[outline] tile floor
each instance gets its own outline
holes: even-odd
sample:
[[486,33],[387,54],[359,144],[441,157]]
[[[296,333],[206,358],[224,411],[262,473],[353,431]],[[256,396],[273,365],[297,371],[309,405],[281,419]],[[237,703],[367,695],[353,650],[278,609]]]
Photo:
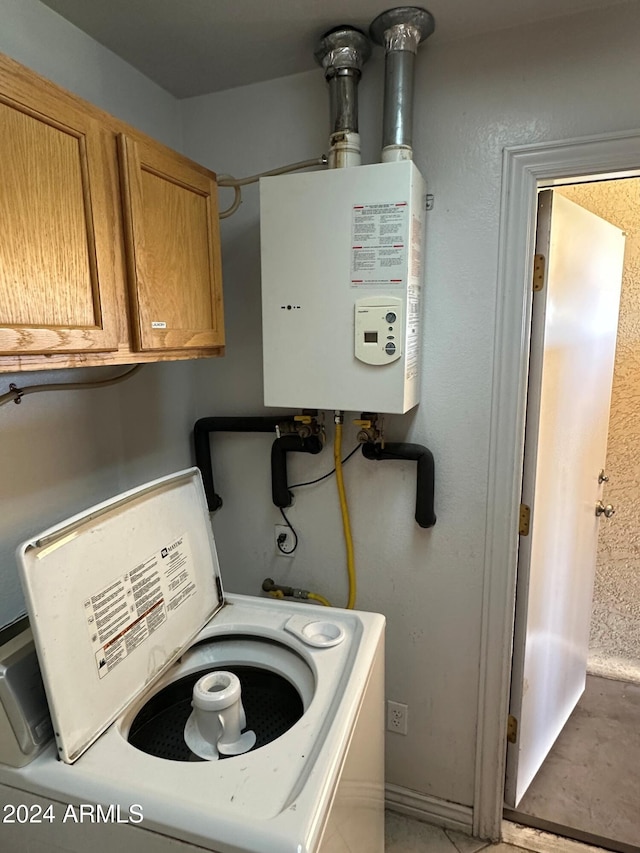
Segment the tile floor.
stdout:
[[[529,848],[518,847],[505,843],[492,844],[455,831],[440,828],[387,810],[386,815],[385,853],[477,853],[482,850],[488,853],[520,853]],[[595,852],[597,848],[587,847],[570,840],[548,835],[549,842],[548,853],[583,853]],[[539,840],[535,847],[536,852],[542,850]]]

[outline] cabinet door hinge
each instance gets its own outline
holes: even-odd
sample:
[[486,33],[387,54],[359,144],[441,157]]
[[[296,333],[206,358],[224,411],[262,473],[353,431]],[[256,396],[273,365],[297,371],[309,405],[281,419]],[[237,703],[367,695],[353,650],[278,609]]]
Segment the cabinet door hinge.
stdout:
[[542,290],[544,286],[545,272],[545,264],[546,266],[545,256],[541,254],[534,254],[533,279],[532,286],[534,293]]
[[529,506],[525,504],[520,504],[519,523],[519,535],[525,536],[529,535],[530,525],[530,519],[531,511]]
[[518,721],[513,715],[509,715],[507,725],[507,738],[508,742],[513,743],[517,742],[518,725]]

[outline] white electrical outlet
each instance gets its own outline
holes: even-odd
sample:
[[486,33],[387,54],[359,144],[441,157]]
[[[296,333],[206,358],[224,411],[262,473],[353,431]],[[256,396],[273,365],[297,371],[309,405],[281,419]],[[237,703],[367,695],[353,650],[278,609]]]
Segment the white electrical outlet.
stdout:
[[295,541],[291,528],[285,525],[276,524],[274,528],[274,538],[276,555],[288,557],[294,557]]
[[388,700],[387,701],[387,721],[386,726],[387,730],[399,734],[408,735],[408,705]]

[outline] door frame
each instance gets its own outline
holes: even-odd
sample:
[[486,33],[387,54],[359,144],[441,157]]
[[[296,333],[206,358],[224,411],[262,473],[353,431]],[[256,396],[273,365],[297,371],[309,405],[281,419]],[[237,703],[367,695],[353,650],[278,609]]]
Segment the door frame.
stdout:
[[608,180],[640,176],[640,130],[549,143],[506,148],[503,153],[493,371],[483,588],[473,823],[473,835],[498,840],[501,836],[505,772],[506,734],[510,689],[518,545],[518,524],[521,493],[531,322],[531,287],[536,227],[538,189],[602,177]]

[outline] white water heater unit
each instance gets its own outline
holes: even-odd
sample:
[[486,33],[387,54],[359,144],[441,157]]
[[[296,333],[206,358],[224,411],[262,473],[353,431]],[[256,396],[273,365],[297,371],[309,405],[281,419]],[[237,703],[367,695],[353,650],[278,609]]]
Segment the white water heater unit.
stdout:
[[389,413],[405,413],[419,402],[420,322],[426,191],[424,180],[411,160],[296,175],[264,178],[260,181],[264,382],[264,401],[266,406]]

